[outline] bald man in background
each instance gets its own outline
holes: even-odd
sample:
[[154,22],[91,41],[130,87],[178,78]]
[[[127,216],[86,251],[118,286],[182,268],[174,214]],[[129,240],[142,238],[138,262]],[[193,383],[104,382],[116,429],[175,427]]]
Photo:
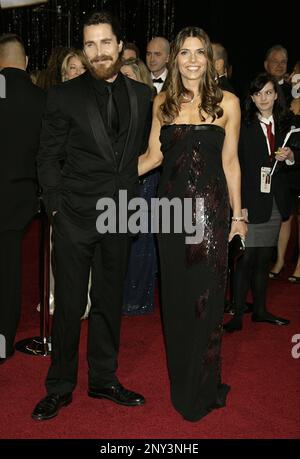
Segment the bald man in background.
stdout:
[[0,364],[4,363],[14,354],[14,342],[21,310],[21,252],[24,230],[38,209],[37,185],[35,160],[38,149],[42,115],[45,104],[45,96],[44,91],[34,85],[26,71],[28,61],[22,41],[17,35],[11,34],[0,35],[0,83],[5,85],[5,91],[1,91],[0,104],[0,135],[1,143],[0,166],[0,207],[1,211],[0,226],[0,333],[3,342],[4,336],[6,345],[0,349]]
[[147,66],[151,73],[151,77],[155,88],[158,94],[162,89],[168,73],[167,65],[169,58],[170,50],[170,46],[169,42],[166,38],[162,37],[156,37],[149,41],[147,46],[146,57],[146,62]]

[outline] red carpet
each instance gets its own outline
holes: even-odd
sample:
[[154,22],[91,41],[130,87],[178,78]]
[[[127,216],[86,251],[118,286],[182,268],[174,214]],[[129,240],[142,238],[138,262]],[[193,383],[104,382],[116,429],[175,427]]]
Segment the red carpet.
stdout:
[[[50,421],[39,423],[31,420],[30,414],[35,404],[44,394],[44,380],[49,363],[49,357],[34,357],[17,352],[13,358],[0,368],[0,396],[1,400],[0,439],[63,438],[129,439],[134,438],[191,439],[214,438],[230,439],[300,438],[300,359],[291,358],[292,336],[300,333],[299,307],[300,303],[300,285],[292,285],[285,280],[270,282],[269,304],[271,312],[291,319],[291,324],[286,327],[277,327],[265,324],[253,324],[247,314],[243,331],[232,335],[225,335],[223,342],[223,380],[231,386],[227,407],[213,412],[197,423],[190,423],[182,419],[171,406],[160,318],[158,306],[152,316],[123,318],[121,346],[118,375],[125,386],[144,394],[147,399],[146,406],[135,408],[120,407],[108,401],[90,399],[86,395],[87,385],[86,343],[87,321],[83,322],[80,355],[80,369],[78,383],[72,404],[61,411],[58,417]],[[37,288],[37,259],[38,247],[35,241],[37,224],[35,223],[24,240],[24,300],[22,317],[17,338],[19,340],[39,334],[39,314],[34,307],[38,301]]]

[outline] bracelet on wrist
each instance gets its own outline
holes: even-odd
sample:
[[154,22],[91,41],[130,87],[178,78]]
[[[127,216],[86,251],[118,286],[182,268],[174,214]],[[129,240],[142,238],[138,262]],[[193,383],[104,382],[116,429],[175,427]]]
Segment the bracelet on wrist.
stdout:
[[245,221],[245,218],[242,216],[235,217],[233,216],[231,220],[235,222],[244,221]]

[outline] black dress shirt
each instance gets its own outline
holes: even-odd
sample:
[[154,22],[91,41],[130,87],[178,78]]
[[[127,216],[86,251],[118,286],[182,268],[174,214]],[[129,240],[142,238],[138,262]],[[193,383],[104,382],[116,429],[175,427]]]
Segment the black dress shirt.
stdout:
[[[101,115],[109,137],[111,139],[118,164],[120,162],[125,146],[129,125],[130,114],[129,107],[129,101],[123,75],[120,72],[113,83],[110,83],[104,80],[93,78],[93,84],[98,105]],[[118,111],[119,125],[119,132],[115,132],[108,126],[107,111],[109,93],[106,87],[111,86],[116,105]]]

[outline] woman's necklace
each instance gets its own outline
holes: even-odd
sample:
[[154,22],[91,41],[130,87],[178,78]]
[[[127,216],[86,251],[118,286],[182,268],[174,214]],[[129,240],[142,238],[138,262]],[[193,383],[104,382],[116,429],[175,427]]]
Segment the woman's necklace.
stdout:
[[191,100],[190,97],[185,95],[183,92],[182,95],[183,99],[187,102],[185,103],[193,103],[195,99],[199,98],[201,96],[199,95],[195,96],[194,94]]

